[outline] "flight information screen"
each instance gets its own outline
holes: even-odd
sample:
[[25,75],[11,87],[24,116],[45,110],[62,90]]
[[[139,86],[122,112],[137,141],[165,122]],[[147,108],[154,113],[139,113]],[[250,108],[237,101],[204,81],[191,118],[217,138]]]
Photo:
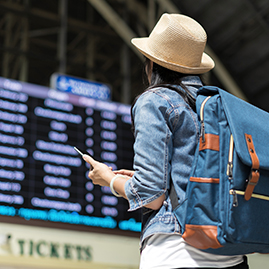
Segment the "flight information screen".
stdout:
[[122,198],[115,197],[108,187],[95,186],[87,176],[89,168],[74,149],[74,145],[84,152],[88,152],[97,160],[105,163],[115,169],[132,169],[133,149],[133,136],[131,128],[130,106],[109,101],[104,101],[58,91],[45,87],[2,78],[0,78],[0,215],[21,217],[28,220],[35,219],[54,222],[139,232],[141,228],[140,212],[128,212],[128,202]]

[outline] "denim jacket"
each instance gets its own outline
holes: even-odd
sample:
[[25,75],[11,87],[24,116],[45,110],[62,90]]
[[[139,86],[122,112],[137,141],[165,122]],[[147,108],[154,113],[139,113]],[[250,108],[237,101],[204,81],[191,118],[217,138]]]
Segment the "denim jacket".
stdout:
[[[197,143],[198,142],[199,130],[197,115],[178,93],[168,88],[162,87],[158,87],[144,92],[138,99],[134,106],[132,111],[134,119],[135,134],[134,153],[134,168],[135,172],[132,178],[125,183],[125,191],[130,205],[129,212],[143,207],[143,212],[141,239],[141,243],[149,236],[157,233],[168,234],[176,233],[180,234],[180,226],[172,211],[172,207],[169,196],[169,192],[171,180],[173,180],[176,192],[179,198],[179,203],[184,202],[186,188]],[[202,86],[202,82],[198,76],[187,76],[183,78],[182,82],[190,91],[195,98],[197,89]],[[166,198],[160,209],[155,211],[144,207],[146,205],[159,197],[164,194]]]

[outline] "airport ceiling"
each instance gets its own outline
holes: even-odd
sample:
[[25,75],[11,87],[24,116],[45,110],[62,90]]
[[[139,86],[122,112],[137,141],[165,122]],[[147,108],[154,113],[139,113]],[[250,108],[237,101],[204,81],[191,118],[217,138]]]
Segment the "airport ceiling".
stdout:
[[208,35],[208,45],[206,49],[216,62],[216,67],[206,78],[212,84],[218,85],[269,112],[269,0],[263,0],[93,0],[0,0],[0,76],[29,82],[41,85],[49,86],[52,73],[61,73],[106,83],[112,86],[114,101],[131,103],[135,96],[143,90],[142,71],[143,59],[130,44],[130,38],[137,36],[147,36],[163,12],[174,13],[179,12],[194,18],[202,24]]

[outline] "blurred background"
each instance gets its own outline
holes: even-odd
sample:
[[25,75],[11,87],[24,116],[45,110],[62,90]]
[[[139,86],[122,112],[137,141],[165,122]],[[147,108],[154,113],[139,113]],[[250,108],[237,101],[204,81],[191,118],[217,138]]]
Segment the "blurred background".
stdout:
[[202,24],[208,35],[208,46],[207,51],[215,60],[217,65],[210,78],[212,84],[217,84],[229,91],[233,92],[265,110],[269,111],[269,77],[267,73],[269,69],[269,24],[269,0],[173,0],[45,0],[0,0],[0,28],[1,48],[0,53],[1,61],[0,72],[1,76],[42,85],[49,86],[51,73],[57,72],[107,83],[113,87],[113,101],[130,103],[141,90],[141,68],[143,60],[130,44],[130,39],[135,36],[147,36],[163,12],[180,12],[194,18]]
[[[130,43],[130,38],[148,36],[155,24],[163,13],[180,13],[193,17],[205,28],[208,36],[206,51],[215,61],[217,67],[203,77],[207,83],[219,86],[237,96],[269,112],[269,0],[87,0],[0,0],[0,77],[9,81],[16,81],[30,83],[20,85],[30,85],[43,86],[47,93],[53,85],[53,74],[61,74],[84,80],[101,83],[108,86],[111,90],[110,100],[118,105],[123,104],[127,106],[120,107],[121,111],[128,108],[135,98],[144,88],[142,67],[144,59]],[[12,216],[1,195],[4,191],[0,192],[0,201],[4,205],[0,209],[0,269],[22,268],[138,268],[139,258],[139,234],[137,229],[108,231],[97,224],[100,229],[78,226],[74,227],[66,221],[50,223],[41,218],[42,212],[34,211],[32,216],[21,220]],[[260,268],[269,268],[268,255],[250,255],[251,269]],[[29,154],[33,146],[28,148]],[[72,104],[77,105],[76,100]]]

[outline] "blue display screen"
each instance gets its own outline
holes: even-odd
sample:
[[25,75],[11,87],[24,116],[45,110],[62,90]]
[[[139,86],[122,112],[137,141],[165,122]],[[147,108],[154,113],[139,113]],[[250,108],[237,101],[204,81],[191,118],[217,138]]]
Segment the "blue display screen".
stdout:
[[111,99],[111,91],[110,87],[106,84],[101,83],[84,79],[74,77],[66,75],[55,73],[51,75],[51,87],[54,89],[65,92],[96,99],[106,101]]
[[133,136],[131,128],[130,106],[118,103],[93,99],[86,97],[58,91],[45,87],[2,78],[0,78],[0,215],[23,217],[28,220],[35,219],[54,222],[65,223],[139,232],[141,228],[140,216],[139,212],[128,212],[128,202],[122,198],[115,197],[108,187],[95,186],[87,176],[88,167],[74,148],[74,145],[84,152],[90,153],[96,160],[106,163],[114,169],[132,169],[133,151]]

